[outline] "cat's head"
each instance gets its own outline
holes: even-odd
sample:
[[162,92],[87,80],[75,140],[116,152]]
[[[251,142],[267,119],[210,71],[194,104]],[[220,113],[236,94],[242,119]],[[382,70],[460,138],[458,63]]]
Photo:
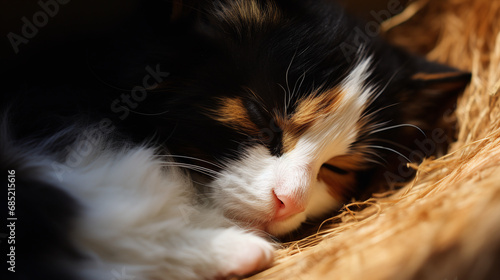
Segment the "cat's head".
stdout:
[[167,147],[187,167],[204,176],[205,180],[200,177],[200,191],[207,193],[214,203],[224,210],[225,215],[250,227],[261,229],[278,236],[297,229],[306,219],[319,217],[336,209],[354,193],[361,176],[377,174],[393,165],[385,160],[392,154],[407,156],[419,134],[432,132],[441,116],[439,109],[467,85],[469,75],[410,55],[364,32],[365,26],[353,20],[338,7],[327,1],[290,1],[222,0],[205,1],[194,9],[196,15],[188,15],[190,29],[182,36],[185,45],[184,64],[162,87],[170,96],[162,106],[169,109],[160,131],[166,136]]

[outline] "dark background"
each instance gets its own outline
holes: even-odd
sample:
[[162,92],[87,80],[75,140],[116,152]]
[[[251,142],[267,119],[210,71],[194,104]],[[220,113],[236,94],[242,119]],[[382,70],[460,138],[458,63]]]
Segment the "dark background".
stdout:
[[[24,17],[31,21],[35,12],[42,10],[37,0],[0,0],[0,59],[4,61],[2,67],[6,66],[5,61],[10,62],[28,59],[32,55],[65,43],[69,41],[75,42],[93,39],[127,20],[140,10],[142,6],[155,2],[155,5],[160,3],[159,14],[163,10],[167,19],[169,15],[169,7],[171,0],[86,0],[71,0],[66,4],[60,4],[58,13],[53,17],[49,17],[48,23],[38,30],[37,34],[26,44],[19,45],[19,53],[15,54],[7,35],[11,32],[21,35],[21,29],[24,24],[20,19]],[[369,11],[379,11],[387,9],[388,0],[339,0],[347,9],[365,19],[371,20]],[[57,0],[39,0],[45,3]],[[409,0],[400,0],[402,5]]]

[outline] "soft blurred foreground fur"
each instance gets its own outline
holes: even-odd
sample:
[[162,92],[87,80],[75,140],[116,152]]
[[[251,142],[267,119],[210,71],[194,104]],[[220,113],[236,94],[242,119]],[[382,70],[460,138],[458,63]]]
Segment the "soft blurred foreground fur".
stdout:
[[500,1],[480,0],[454,0],[432,1],[413,1],[402,14],[383,24],[384,34],[391,41],[412,51],[425,54],[430,59],[449,64],[459,68],[471,70],[473,76],[471,84],[459,100],[456,114],[458,130],[456,142],[452,144],[446,156],[438,159],[426,159],[417,169],[417,175],[415,179],[396,191],[378,195],[366,202],[355,202],[345,207],[340,215],[325,222],[318,234],[297,242],[287,244],[278,253],[279,257],[274,266],[250,279],[492,279],[500,279],[500,38]]

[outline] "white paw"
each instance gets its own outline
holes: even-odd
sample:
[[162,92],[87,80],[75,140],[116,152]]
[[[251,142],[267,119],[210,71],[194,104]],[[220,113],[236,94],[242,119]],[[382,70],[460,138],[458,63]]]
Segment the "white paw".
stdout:
[[253,274],[262,270],[268,267],[272,264],[274,257],[274,250],[273,245],[264,239],[253,234],[236,229],[229,229],[224,232],[215,240],[216,256],[218,259],[218,277],[225,278],[233,276],[244,276]]

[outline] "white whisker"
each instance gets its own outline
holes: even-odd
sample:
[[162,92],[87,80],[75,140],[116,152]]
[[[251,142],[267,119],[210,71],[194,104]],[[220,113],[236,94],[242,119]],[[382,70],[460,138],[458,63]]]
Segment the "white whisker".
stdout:
[[393,141],[392,141],[385,139],[375,138],[371,140],[387,143],[392,145],[396,147],[398,147],[411,153],[413,150],[405,146],[400,144]]
[[167,167],[176,167],[183,168],[199,172],[205,175],[209,176],[213,178],[217,178],[217,175],[221,176],[221,173],[208,168],[203,167],[191,164],[172,162],[164,162],[163,161],[162,166]]
[[291,99],[291,95],[288,99],[287,97],[291,94],[289,83],[289,72],[295,58],[296,54],[296,52],[295,52],[288,66],[285,74],[285,78],[287,89],[287,90],[285,93],[285,98],[284,102],[285,108],[284,116],[288,115],[287,114],[288,108],[287,104],[290,101],[287,102],[287,99],[290,100]]
[[[298,93],[299,93],[306,76],[306,71],[304,71],[304,72],[297,80],[294,85],[294,88],[290,96],[290,100],[289,98],[288,103],[289,101],[288,105],[289,105],[292,98]],[[300,81],[298,88],[297,87],[297,83]]]
[[285,116],[286,116],[288,108],[287,109],[287,104],[288,102],[289,104],[289,100],[287,103],[287,98],[288,93],[286,89],[280,84],[278,82],[278,84],[282,89],[284,93],[285,103]]
[[174,155],[165,155],[165,157],[180,158],[188,159],[197,161],[209,164],[219,168],[223,168],[225,167],[221,165],[216,163],[211,162],[201,159],[193,157],[188,156]]
[[410,159],[401,153],[393,149],[381,146],[370,145],[369,147],[372,148],[385,150],[393,152],[398,155],[402,157],[407,161],[410,163],[411,161]]
[[369,133],[370,135],[373,134],[389,130],[404,127],[410,127],[414,128],[418,130],[425,136],[426,136],[425,132],[417,126],[416,125],[408,124],[398,124],[400,125],[396,125],[379,129],[372,131]]
[[372,150],[368,149],[369,150],[363,151],[364,154],[374,156],[380,159],[385,163],[383,164],[379,162],[375,161],[376,160],[369,157],[368,158],[367,160],[370,161],[370,159],[374,161],[373,162],[379,163],[380,165],[384,165],[388,164],[388,162],[384,157]]
[[367,103],[367,107],[371,105],[387,88],[392,81],[399,72],[403,70],[404,66],[403,64],[399,69],[397,69],[394,73],[389,79],[383,88],[379,90],[377,90],[378,92],[375,96],[371,97],[369,102]]

